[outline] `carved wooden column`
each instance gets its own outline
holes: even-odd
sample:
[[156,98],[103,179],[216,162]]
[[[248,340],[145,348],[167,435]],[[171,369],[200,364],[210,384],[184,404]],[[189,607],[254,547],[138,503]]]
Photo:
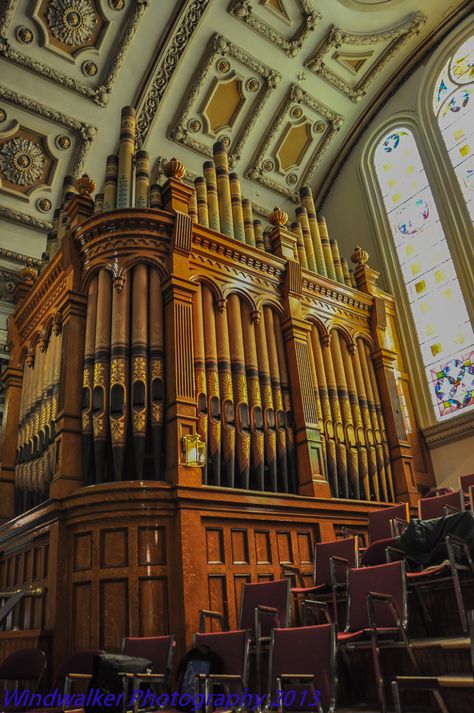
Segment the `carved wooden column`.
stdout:
[[83,485],[82,452],[82,381],[87,297],[79,292],[79,277],[81,269],[80,257],[72,237],[74,228],[93,213],[93,201],[90,194],[95,190],[95,183],[85,174],[75,185],[79,192],[67,206],[66,213],[70,222],[70,229],[61,244],[63,267],[65,271],[73,271],[74,275],[71,285],[74,289],[67,292],[66,297],[56,329],[62,330],[58,408],[56,423],[55,448],[56,465],[54,478],[50,486],[50,497],[55,498],[62,497]]
[[358,289],[373,297],[372,320],[372,332],[376,346],[371,355],[382,402],[385,422],[390,451],[396,498],[406,501],[415,507],[419,498],[419,494],[416,484],[414,465],[414,457],[404,424],[394,371],[396,353],[385,346],[385,334],[387,326],[385,304],[383,294],[376,286],[379,274],[366,264],[369,256],[366,252],[357,247],[351,259],[356,266],[355,273]]
[[[8,343],[11,350],[9,363],[2,377],[5,387],[5,400],[0,453],[0,523],[11,519],[15,513],[15,470],[21,399],[24,370],[18,366],[20,355],[20,340],[14,319],[12,315],[8,320]],[[14,300],[18,304],[25,298],[38,276],[38,272],[32,265],[31,260],[24,269],[20,271],[20,278],[14,290]]]
[[301,266],[297,260],[296,237],[284,228],[289,216],[276,208],[270,217],[270,222],[275,226],[270,236],[273,253],[286,260],[285,292],[283,302],[285,316],[282,321],[282,329],[287,356],[291,395],[294,418],[295,442],[298,477],[298,493],[302,495],[330,498],[330,488],[325,473],[321,440],[317,418],[317,412],[308,343],[311,327],[302,317],[301,300],[303,292]]
[[168,277],[162,285],[165,329],[165,363],[166,385],[165,397],[166,459],[166,468],[169,480],[177,484],[201,485],[201,469],[188,467],[184,463],[182,444],[184,436],[196,433],[197,420],[194,369],[193,328],[192,302],[197,286],[189,280],[189,259],[192,246],[192,218],[187,214],[189,199],[193,191],[180,180],[184,175],[184,166],[174,158],[165,167],[165,174],[169,177],[162,190],[164,209],[176,214],[170,254],[168,260]]

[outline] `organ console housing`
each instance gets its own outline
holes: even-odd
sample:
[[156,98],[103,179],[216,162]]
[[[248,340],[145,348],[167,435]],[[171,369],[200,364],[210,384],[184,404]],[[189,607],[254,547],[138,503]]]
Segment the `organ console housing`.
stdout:
[[[27,602],[22,613],[26,642],[49,648],[56,663],[71,649],[99,647],[117,652],[124,636],[176,632],[181,651],[197,628],[199,609],[222,610],[235,627],[243,582],[278,578],[282,562],[299,564],[310,582],[314,542],[336,538],[347,525],[363,532],[368,511],[402,500],[413,504],[432,478],[413,414],[410,387],[400,350],[393,297],[377,287],[377,273],[368,266],[368,254],[356,246],[352,271],[316,210],[310,188],[304,188],[293,220],[276,207],[267,220],[254,213],[251,201],[241,195],[239,175],[229,172],[225,144],[217,143],[200,176],[190,183],[183,165],[175,159],[166,164],[163,185],[151,184],[148,153],[135,150],[135,109],[128,106],[122,110],[119,152],[108,157],[103,192],[96,194],[93,179],[67,180],[40,272],[28,265],[17,288],[18,307],[9,324],[11,359],[5,376],[6,404],[0,480],[0,514],[5,524],[0,530],[0,588],[4,590],[28,584],[44,587],[47,596]],[[186,438],[197,434],[207,447],[203,468],[187,465]],[[9,645],[8,632],[1,641],[7,654]]]

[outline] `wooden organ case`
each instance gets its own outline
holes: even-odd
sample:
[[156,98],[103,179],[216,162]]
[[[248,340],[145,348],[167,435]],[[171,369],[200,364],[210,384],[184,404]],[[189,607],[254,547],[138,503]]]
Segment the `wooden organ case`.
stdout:
[[[108,157],[104,190],[93,199],[94,183],[87,177],[65,183],[62,206],[57,210],[41,274],[28,266],[17,289],[18,306],[9,324],[11,360],[5,375],[6,401],[0,483],[0,590],[7,591],[29,583],[43,587],[46,596],[24,605],[19,631],[0,631],[0,654],[49,637],[55,663],[71,650],[96,646],[117,652],[124,636],[176,632],[181,648],[189,644],[201,608],[223,610],[235,627],[243,582],[278,578],[281,563],[298,563],[310,580],[314,542],[339,537],[344,524],[364,531],[367,511],[395,501],[416,502],[419,487],[431,483],[430,470],[413,414],[409,385],[399,347],[393,298],[377,287],[377,273],[367,265],[368,254],[356,247],[353,273],[314,207],[312,192],[303,187],[294,222],[276,208],[266,229],[254,216],[251,202],[241,196],[239,177],[228,170],[225,146],[219,142],[193,187],[184,181],[185,167],[174,158],[165,167],[166,182],[151,185],[147,152],[134,150],[135,109],[127,106],[122,112],[119,154]],[[197,433],[207,446],[204,468],[186,465],[185,438]]]

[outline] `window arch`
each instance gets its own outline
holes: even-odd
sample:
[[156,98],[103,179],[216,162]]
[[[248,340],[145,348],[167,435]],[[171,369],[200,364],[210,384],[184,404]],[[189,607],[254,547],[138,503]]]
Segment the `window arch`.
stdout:
[[437,119],[437,124],[445,145],[453,168],[457,178],[472,221],[474,221],[474,38],[472,33],[448,58],[438,76],[434,87],[432,101],[432,109]]
[[437,419],[442,420],[474,408],[474,334],[443,228],[413,132],[406,125],[396,125],[378,139],[373,156],[373,163],[400,268],[417,333],[423,366],[427,379],[431,402]]

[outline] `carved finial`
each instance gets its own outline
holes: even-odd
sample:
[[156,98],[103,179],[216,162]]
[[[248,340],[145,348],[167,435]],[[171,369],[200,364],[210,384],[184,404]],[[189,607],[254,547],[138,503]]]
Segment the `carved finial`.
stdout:
[[359,246],[356,246],[354,252],[351,256],[351,261],[356,265],[365,265],[368,261],[370,255]]
[[178,160],[174,156],[170,161],[166,162],[163,166],[163,171],[164,175],[168,178],[174,178],[178,180],[182,180],[185,175],[186,171],[184,164]]
[[47,344],[47,340],[44,334],[43,333],[38,341],[38,347],[41,353],[44,353],[46,350]]
[[90,178],[87,174],[83,174],[81,178],[77,179],[74,183],[74,186],[80,195],[89,196],[89,198],[96,189],[96,184],[94,180]]
[[126,279],[124,274],[123,273],[119,273],[115,275],[114,275],[112,279],[114,289],[115,289],[118,294],[120,294],[121,293],[124,286],[125,282]]
[[59,312],[55,312],[53,316],[52,331],[55,336],[57,336],[60,334],[62,326],[62,317],[60,313]]
[[32,258],[28,258],[26,262],[26,266],[20,271],[19,275],[22,282],[31,283],[37,279],[38,275],[38,270],[33,266],[33,262]]
[[269,221],[271,225],[275,226],[282,227],[286,225],[289,219],[288,214],[281,209],[276,206],[273,211],[269,216]]
[[225,298],[219,298],[217,301],[217,307],[220,313],[222,314],[225,312],[227,305],[227,299]]

